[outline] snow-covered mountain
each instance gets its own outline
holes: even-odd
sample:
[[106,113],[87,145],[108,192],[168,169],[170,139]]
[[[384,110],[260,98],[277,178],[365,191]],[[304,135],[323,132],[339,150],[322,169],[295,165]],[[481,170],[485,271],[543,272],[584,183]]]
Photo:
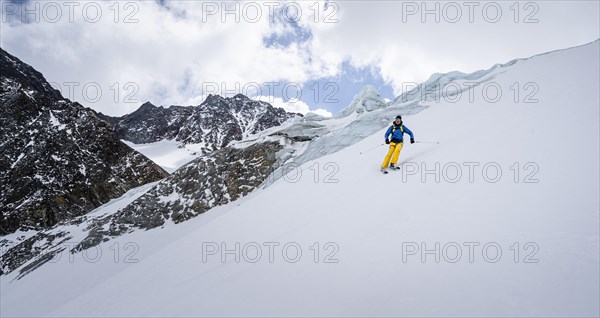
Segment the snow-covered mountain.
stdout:
[[[283,122],[281,126],[271,127],[190,162],[160,182],[132,190],[123,197],[91,212],[85,219],[46,231],[42,235],[61,237],[69,233],[70,240],[45,245],[43,257],[31,258],[0,278],[3,316],[273,316],[305,315],[324,316],[599,316],[599,168],[600,156],[599,41],[587,45],[517,60],[472,74],[453,73],[433,75],[424,87],[385,103],[371,86],[361,90],[348,108],[330,119],[312,115]],[[383,145],[383,133],[397,114],[402,114],[406,125],[415,133],[418,141],[440,141],[436,144],[405,144],[401,157],[402,170],[383,176],[378,169],[387,149]],[[0,257],[3,262],[18,259],[16,251],[28,244],[13,235],[1,238],[14,246]],[[460,88],[442,99],[435,83],[453,83]],[[494,85],[505,92],[498,98],[481,92]],[[36,306],[26,306],[35,298]]]
[[110,122],[119,137],[134,144],[145,144],[158,142],[166,140],[174,140],[182,147],[192,143],[199,156],[224,147],[234,140],[241,140],[249,135],[271,127],[278,126],[287,120],[296,116],[302,117],[302,114],[289,113],[281,108],[276,108],[266,102],[253,100],[241,94],[230,97],[224,97],[216,95],[209,95],[203,103],[198,106],[171,106],[167,108],[155,106],[148,102],[144,104],[134,112],[121,117],[100,116]]
[[98,118],[94,111],[63,98],[58,91],[54,90],[41,74],[15,57],[0,48],[0,236],[20,230],[42,230],[53,226],[61,221],[82,215],[114,198],[119,197],[131,189],[167,176],[166,172],[143,155],[121,142],[106,122]]

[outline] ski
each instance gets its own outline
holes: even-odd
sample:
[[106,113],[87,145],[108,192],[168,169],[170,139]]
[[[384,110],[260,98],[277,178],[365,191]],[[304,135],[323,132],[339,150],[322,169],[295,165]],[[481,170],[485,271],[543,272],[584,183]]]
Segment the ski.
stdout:
[[388,174],[388,171],[384,169],[381,169],[381,172],[384,174]]

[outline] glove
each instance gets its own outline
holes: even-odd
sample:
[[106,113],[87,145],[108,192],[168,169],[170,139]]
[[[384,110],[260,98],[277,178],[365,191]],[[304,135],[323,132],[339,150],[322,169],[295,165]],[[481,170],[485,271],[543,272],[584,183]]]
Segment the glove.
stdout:
[[415,143],[415,142],[414,138],[411,138],[410,141],[411,144]]
[[390,142],[387,138],[385,141],[386,144],[390,144]]

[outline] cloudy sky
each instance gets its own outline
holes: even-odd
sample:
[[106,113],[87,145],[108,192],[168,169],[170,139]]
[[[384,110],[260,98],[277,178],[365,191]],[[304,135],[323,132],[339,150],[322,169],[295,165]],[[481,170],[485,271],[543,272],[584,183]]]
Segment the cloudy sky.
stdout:
[[401,94],[405,86],[427,80],[432,74],[454,71],[471,72],[514,59],[587,43],[600,38],[599,1],[480,1],[453,2],[431,1],[242,1],[238,2],[149,0],[143,1],[52,1],[0,0],[2,15],[0,27],[0,46],[38,70],[67,97],[109,115],[122,115],[133,111],[148,100],[156,105],[199,105],[210,93],[230,96],[241,93],[299,112],[315,111],[322,114],[335,113],[347,105],[364,85],[373,84],[386,99]]

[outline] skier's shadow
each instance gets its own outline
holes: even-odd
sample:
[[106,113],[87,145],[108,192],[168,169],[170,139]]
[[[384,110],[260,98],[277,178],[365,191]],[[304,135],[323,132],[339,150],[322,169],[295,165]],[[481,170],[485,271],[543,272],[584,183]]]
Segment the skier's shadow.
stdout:
[[435,145],[438,147],[429,147],[428,149],[420,151],[420,152],[416,154],[412,154],[407,157],[403,160],[401,160],[401,164],[408,163],[406,162],[411,162],[416,158],[431,151],[436,150],[435,148],[439,147],[439,145]]

